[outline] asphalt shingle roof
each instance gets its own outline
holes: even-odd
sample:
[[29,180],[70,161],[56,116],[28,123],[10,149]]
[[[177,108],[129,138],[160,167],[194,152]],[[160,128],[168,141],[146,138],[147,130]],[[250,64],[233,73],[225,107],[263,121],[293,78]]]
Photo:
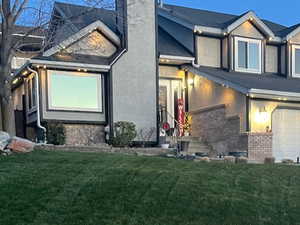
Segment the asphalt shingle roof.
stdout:
[[[189,24],[206,26],[218,28],[224,28],[242,16],[243,15],[235,15],[204,10],[190,8],[179,6],[165,4],[164,7],[167,12],[174,16],[182,19],[191,23]],[[281,31],[287,29],[287,27],[267,20],[261,20],[277,35]]]
[[260,89],[277,91],[286,92],[291,92],[300,93],[300,78],[287,78],[282,76],[278,74],[253,74],[249,73],[231,72],[216,68],[206,67],[195,68],[190,66],[186,67],[195,72],[199,75],[204,74],[218,78],[222,80],[228,81],[235,84],[248,89]]
[[161,55],[181,56],[188,57],[193,57],[193,54],[187,49],[177,41],[162,28],[160,26],[158,29],[158,50]]

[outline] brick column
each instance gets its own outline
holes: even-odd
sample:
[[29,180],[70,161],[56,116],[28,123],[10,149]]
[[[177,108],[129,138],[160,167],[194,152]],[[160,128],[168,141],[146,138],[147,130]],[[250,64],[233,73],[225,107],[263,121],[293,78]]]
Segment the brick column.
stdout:
[[265,158],[270,157],[272,157],[272,142],[273,134],[271,133],[247,133],[248,141],[248,156],[249,160],[254,161],[260,162],[264,162]]

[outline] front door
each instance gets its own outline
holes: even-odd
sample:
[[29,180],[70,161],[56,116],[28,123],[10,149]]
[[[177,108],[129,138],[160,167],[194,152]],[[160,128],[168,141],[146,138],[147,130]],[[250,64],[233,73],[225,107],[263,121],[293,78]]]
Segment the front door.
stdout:
[[182,81],[177,79],[160,79],[159,82],[159,103],[161,114],[161,122],[168,122],[171,128],[174,128],[175,124],[174,119],[177,119],[178,111],[178,99],[182,98]]

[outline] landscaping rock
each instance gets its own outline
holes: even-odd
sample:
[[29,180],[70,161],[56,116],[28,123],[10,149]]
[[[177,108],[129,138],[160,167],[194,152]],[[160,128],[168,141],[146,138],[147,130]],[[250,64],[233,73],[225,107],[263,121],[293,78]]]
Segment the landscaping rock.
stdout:
[[8,150],[9,148],[12,152],[19,153],[27,153],[33,151],[35,145],[36,144],[26,139],[15,137],[13,137],[11,141],[7,147]]
[[224,158],[224,162],[227,163],[235,163],[235,157],[231,156],[225,156]]
[[275,162],[275,158],[273,157],[267,157],[266,159],[265,157],[264,163],[267,164],[274,164]]
[[8,156],[12,154],[11,150],[7,149],[6,149],[2,151],[1,149],[0,154],[0,155],[7,156]]
[[247,164],[248,162],[248,158],[244,157],[240,157],[236,158],[236,163],[239,164]]
[[197,157],[193,160],[196,162],[210,162],[211,161],[209,157]]
[[10,139],[10,135],[8,133],[1,131],[0,132],[0,150],[4,150],[9,143],[11,138]]
[[284,164],[294,164],[294,161],[290,159],[283,159],[282,162]]

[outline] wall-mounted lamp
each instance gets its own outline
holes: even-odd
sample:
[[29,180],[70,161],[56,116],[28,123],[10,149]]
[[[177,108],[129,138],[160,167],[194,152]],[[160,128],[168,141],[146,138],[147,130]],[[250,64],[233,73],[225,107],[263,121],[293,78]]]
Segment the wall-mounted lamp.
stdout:
[[194,83],[195,83],[194,77],[192,77],[188,78],[188,82],[187,80],[188,85],[192,86],[193,87],[194,87]]
[[257,112],[255,117],[256,121],[256,122],[261,123],[266,123],[268,120],[269,115],[265,107],[261,107],[263,108],[260,108],[258,112]]

